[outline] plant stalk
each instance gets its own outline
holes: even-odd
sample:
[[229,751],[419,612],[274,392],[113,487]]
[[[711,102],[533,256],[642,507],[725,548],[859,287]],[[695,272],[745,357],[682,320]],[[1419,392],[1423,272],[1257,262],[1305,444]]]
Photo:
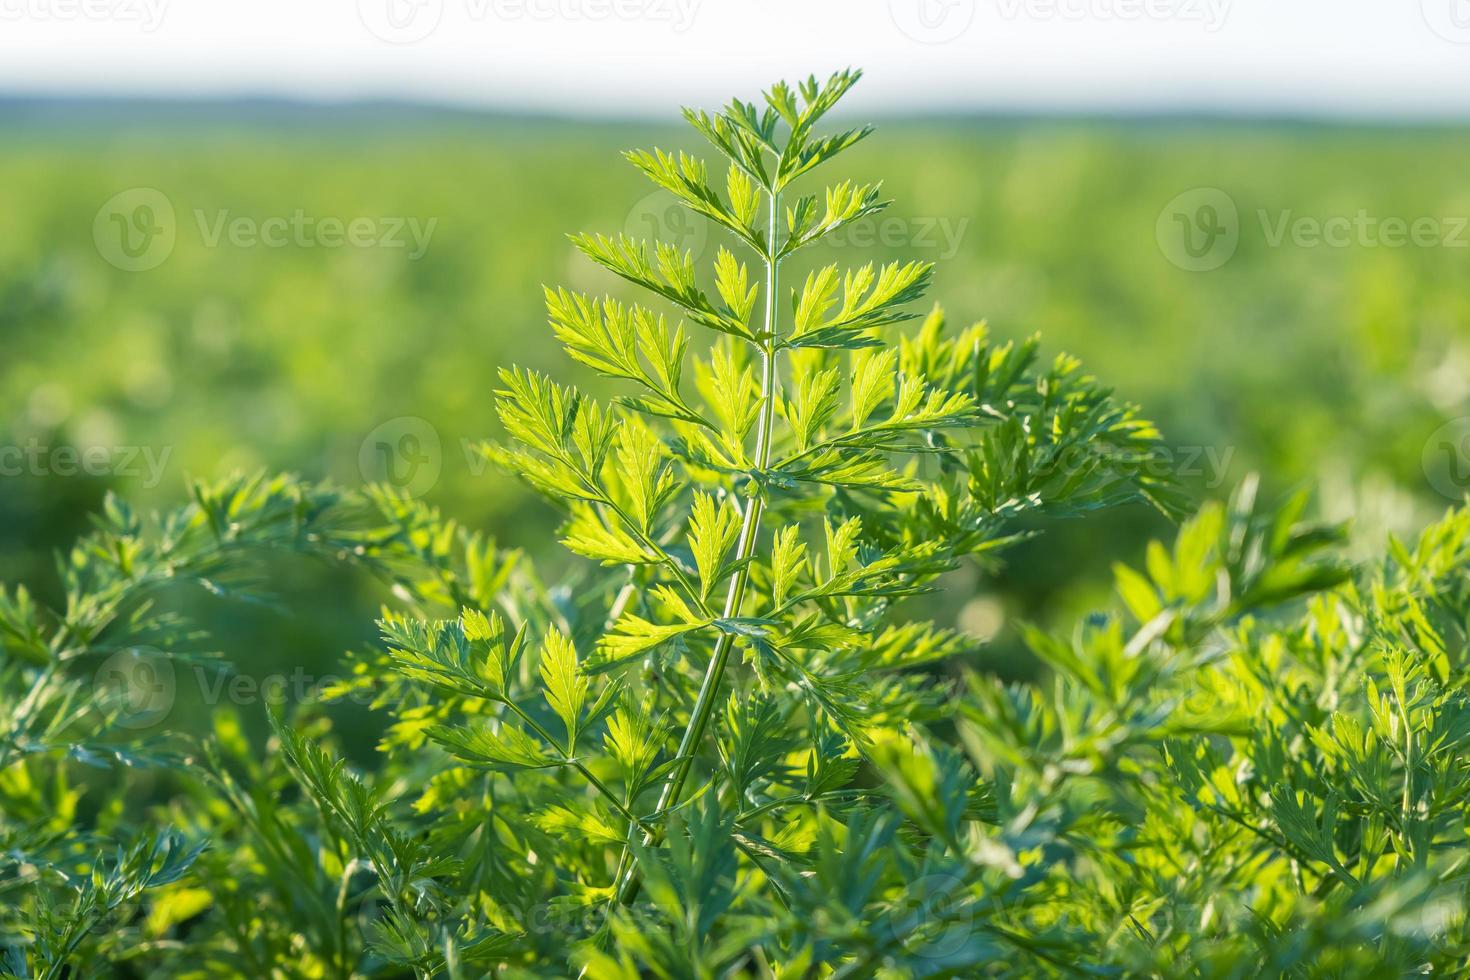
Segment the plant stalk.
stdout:
[[[760,385],[761,411],[758,421],[755,468],[761,472],[769,466],[774,435],[776,386],[776,357],[777,296],[779,283],[778,233],[779,191],[770,192],[766,262],[765,323],[761,344],[762,367]],[[677,762],[661,792],[655,813],[663,814],[678,804],[693,761],[693,755],[704,737],[734,641],[733,633],[722,632],[718,639],[676,754]],[[764,502],[759,493],[750,498],[744,515],[736,556],[740,568],[730,582],[722,616],[727,619],[739,616],[749,575],[748,560],[754,553],[759,534]],[[630,863],[618,887],[618,901],[627,905],[636,897],[639,885],[636,866]],[[655,834],[645,831],[644,846],[655,842]]]

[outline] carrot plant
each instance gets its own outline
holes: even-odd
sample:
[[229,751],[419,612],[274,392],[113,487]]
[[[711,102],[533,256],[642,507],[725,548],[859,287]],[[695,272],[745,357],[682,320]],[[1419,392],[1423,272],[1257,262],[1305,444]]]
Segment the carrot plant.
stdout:
[[[658,150],[628,154],[635,167],[725,234],[709,271],[669,244],[583,234],[572,239],[618,294],[546,290],[550,324],[570,357],[623,389],[606,404],[529,369],[503,370],[496,407],[508,440],[481,447],[564,514],[562,544],[583,560],[568,582],[548,587],[526,558],[387,488],[352,495],[283,478],[202,486],[179,511],[145,521],[118,502],[64,563],[65,607],[46,611],[21,590],[0,595],[0,912],[6,976],[789,978],[1105,975],[1399,976],[1463,958],[1470,705],[1464,696],[1470,515],[1456,513],[1376,566],[1350,570],[1331,555],[1341,530],[1304,521],[1304,497],[1271,512],[1245,484],[1228,505],[1207,504],[1137,570],[1117,566],[1118,606],[1059,638],[1031,629],[1026,641],[1051,672],[1043,685],[1006,685],[975,672],[977,641],[911,613],[965,561],[994,572],[1003,551],[1051,518],[1141,499],[1174,514],[1179,498],[1156,472],[1159,433],[1064,356],[1041,362],[1036,341],[996,343],[982,324],[957,330],[920,304],[932,270],[920,262],[846,269],[807,261],[811,245],[884,207],[880,188],[843,179],[821,188],[817,173],[872,130],[823,127],[859,75],[845,72],[685,117],[722,164]],[[96,661],[137,643],[178,655],[197,640],[152,604],[157,592],[190,583],[225,594],[258,590],[261,554],[285,550],[363,567],[388,584],[378,646],[356,653],[334,695],[369,697],[382,720],[378,765],[359,770],[340,757],[321,704],[273,714],[270,751],[258,753],[229,709],[199,745],[119,725],[122,706],[85,680]],[[100,807],[77,809],[79,763],[157,774],[168,791],[138,802],[120,775]]]

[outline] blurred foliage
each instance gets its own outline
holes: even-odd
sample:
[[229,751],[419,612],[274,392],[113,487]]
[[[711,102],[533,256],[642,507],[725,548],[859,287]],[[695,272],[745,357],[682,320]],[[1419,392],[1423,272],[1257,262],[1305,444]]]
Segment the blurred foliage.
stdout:
[[[999,563],[947,572],[946,593],[902,605],[993,643],[980,655],[901,629],[839,689],[806,672],[811,711],[837,728],[808,733],[765,699],[788,684],[732,698],[701,749],[710,701],[592,692],[579,667],[617,670],[665,639],[719,625],[723,650],[780,621],[688,617],[670,633],[553,545],[555,514],[483,464],[471,445],[496,432],[490,387],[505,364],[566,371],[543,324],[537,281],[625,295],[621,281],[574,256],[565,226],[675,239],[707,263],[720,243],[627,172],[586,166],[630,141],[680,148],[670,131],[403,113],[218,119],[161,114],[67,128],[10,111],[0,181],[8,234],[0,244],[0,576],[35,584],[0,591],[0,885],[4,975],[58,977],[107,961],[118,975],[470,975],[499,965],[503,975],[707,976],[760,967],[762,975],[933,976],[1046,972],[1083,961],[1126,975],[1399,975],[1458,964],[1466,947],[1464,620],[1470,518],[1463,510],[1354,570],[1340,526],[1304,521],[1305,493],[1270,512],[1247,479],[1228,506],[1206,502],[1169,546],[1142,542],[1164,519],[1138,509],[1049,528]],[[1002,394],[975,400],[1006,423],[965,458],[980,508],[1022,513],[1033,500],[1022,431],[1068,441],[1063,417],[1024,411],[1032,395],[1112,403],[1065,358],[1010,396],[1008,363],[1031,361],[1030,344],[982,349],[1039,330],[1160,417],[1185,481],[1206,497],[1258,466],[1277,484],[1320,482],[1330,511],[1356,515],[1362,540],[1420,521],[1464,475],[1425,467],[1454,443],[1440,424],[1467,412],[1466,192],[1456,182],[1468,137],[1457,132],[1244,126],[967,123],[913,123],[851,153],[858,180],[836,210],[865,211],[876,175],[903,205],[792,262],[798,268],[886,259],[931,261],[951,310],[991,317],[938,357],[937,313],[901,355]],[[570,415],[527,373],[502,375],[502,420],[531,452],[499,457],[546,490]],[[1456,247],[1272,244],[1280,221],[1433,218]],[[1214,272],[1185,271],[1166,236],[1178,201],[1198,220],[1201,187],[1239,213],[1239,249]],[[700,606],[745,560],[724,565],[734,527],[706,497],[689,524]],[[653,487],[652,446],[630,425],[603,430],[596,485]],[[889,556],[851,570],[856,522],[825,535],[829,580],[802,594],[820,606]],[[109,242],[120,222],[177,239],[156,267],[133,272]],[[585,363],[607,358],[569,293],[551,296],[558,332]],[[793,524],[758,580],[799,582],[805,543]],[[627,542],[574,519],[572,551],[625,561]],[[914,554],[982,544],[936,520],[902,544]],[[322,219],[395,237],[403,246],[325,245]],[[805,445],[820,396],[795,383],[782,411]],[[281,248],[230,242],[235,218],[254,236],[272,222],[306,238]],[[1115,560],[1116,608],[1061,629],[1099,597],[1101,562]],[[686,719],[695,747],[656,764],[670,719]],[[887,686],[859,677],[891,654],[917,669]],[[590,238],[582,251],[629,279],[637,263]],[[681,808],[678,785],[697,757],[712,786]],[[650,688],[693,665],[649,659],[637,681]],[[183,480],[265,465],[308,477]],[[855,643],[836,619],[792,649]],[[675,770],[652,818],[634,812],[639,795]],[[121,501],[176,502],[188,486],[192,502],[151,517]],[[946,495],[923,483],[915,515],[940,513]],[[853,378],[882,374],[888,353],[854,359]],[[682,180],[660,157],[640,158],[664,185]],[[936,419],[972,411],[965,400],[935,403]],[[605,759],[577,745],[604,726]],[[366,496],[333,488],[384,476]],[[928,582],[947,562],[901,570]],[[266,753],[251,748],[271,707]],[[1007,683],[1044,665],[1044,683]],[[881,604],[917,591],[892,582]],[[365,630],[382,601],[381,639]]]
[[[686,133],[644,125],[522,120],[403,109],[27,112],[0,112],[0,337],[0,444],[11,448],[108,447],[108,473],[66,476],[55,462],[0,479],[0,579],[34,582],[40,595],[56,597],[51,553],[74,539],[109,487],[145,504],[180,500],[186,480],[267,466],[357,486],[372,475],[375,445],[429,429],[440,443],[427,501],[556,567],[555,515],[467,449],[498,430],[489,398],[497,368],[512,362],[559,372],[567,366],[545,327],[540,282],[625,295],[630,288],[574,254],[565,228],[673,236],[711,260],[717,247],[630,167],[586,167],[628,145],[693,146]],[[1029,122],[939,119],[895,124],[848,154],[858,183],[880,178],[894,208],[796,264],[841,260],[844,247],[872,258],[933,260],[937,293],[957,319],[985,316],[999,339],[1043,333],[1047,353],[1065,349],[1158,420],[1195,490],[1207,495],[1258,468],[1276,485],[1318,484],[1329,516],[1355,515],[1361,539],[1415,526],[1446,502],[1421,470],[1426,441],[1441,422],[1470,412],[1470,251],[1443,247],[1272,247],[1261,217],[1450,217],[1470,214],[1463,168],[1470,132],[1249,124]],[[982,635],[999,631],[991,662],[1015,677],[1031,671],[1012,621],[1063,622],[1101,599],[1106,556],[1135,555],[1163,521],[1136,507],[1052,532],[1013,554],[1004,573],[955,582],[968,605],[934,612]],[[259,635],[232,629],[230,657],[258,676],[299,665],[325,672],[376,599],[341,574],[290,569],[286,581],[312,619],[286,614]],[[209,245],[221,213],[254,221],[303,216],[435,221],[425,254],[412,261],[409,248]],[[1240,248],[1221,269],[1191,273],[1171,263],[1155,236],[1160,213],[1178,194],[1201,186],[1226,190],[1240,211]],[[163,192],[175,211],[176,245],[158,268],[132,273],[108,264],[93,241],[98,210],[117,193],[140,186]]]

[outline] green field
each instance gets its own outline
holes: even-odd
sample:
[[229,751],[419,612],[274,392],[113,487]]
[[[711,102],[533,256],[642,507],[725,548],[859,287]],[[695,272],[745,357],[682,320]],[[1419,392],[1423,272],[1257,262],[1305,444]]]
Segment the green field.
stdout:
[[[181,500],[187,477],[266,467],[356,485],[392,471],[448,513],[562,568],[552,511],[465,453],[465,443],[497,433],[491,399],[497,369],[513,361],[563,372],[569,367],[544,325],[538,282],[622,292],[622,285],[574,254],[565,233],[586,230],[673,236],[711,260],[720,241],[701,237],[617,155],[633,144],[696,148],[675,128],[413,112],[134,110],[98,110],[0,115],[0,337],[0,443],[10,447],[0,488],[0,573],[48,592],[51,551],[69,542],[111,485],[140,502]],[[1463,179],[1470,131],[1241,123],[939,120],[889,124],[845,159],[857,178],[883,177],[892,210],[854,230],[842,246],[866,260],[910,256],[937,263],[935,294],[955,319],[985,319],[1002,338],[1041,333],[1047,351],[1067,350],[1162,425],[1186,482],[1201,495],[1222,495],[1241,475],[1259,468],[1273,491],[1311,485],[1328,515],[1355,515],[1360,536],[1375,544],[1384,528],[1413,528],[1449,503],[1454,479],[1425,477],[1426,444],[1440,424],[1470,412],[1470,188]],[[1106,556],[1134,553],[1163,520],[1138,509],[1050,533],[1020,551],[1004,572],[958,584],[973,599],[941,612],[995,636],[1001,669],[1025,672],[1009,659],[1015,618],[1066,621],[1102,594]],[[370,610],[374,593],[288,568],[293,601],[281,611],[301,649],[251,650],[251,630],[231,634],[244,670],[305,662],[323,670],[354,637],[334,630],[332,613],[303,614],[346,589]],[[1238,248],[1212,271],[1185,270],[1169,202],[1197,187],[1222,189],[1237,208]],[[99,207],[133,187],[160,191],[172,209],[173,250],[152,269],[124,271],[109,240],[122,230]],[[1394,238],[1392,220],[1419,227],[1417,241]],[[1313,243],[1312,225],[1326,223],[1328,242]]]
[[[1470,950],[1466,799],[1470,801],[1470,507],[1437,518],[1470,488],[1470,130],[1171,120],[919,119],[889,125],[816,177],[854,138],[820,128],[859,75],[848,70],[690,121],[731,159],[729,175],[661,155],[618,160],[624,146],[697,149],[676,129],[375,106],[0,104],[0,793],[0,973],[5,977],[644,978],[1405,976],[1461,966]],[[622,301],[686,310],[680,330]],[[654,252],[576,230],[674,242]]]

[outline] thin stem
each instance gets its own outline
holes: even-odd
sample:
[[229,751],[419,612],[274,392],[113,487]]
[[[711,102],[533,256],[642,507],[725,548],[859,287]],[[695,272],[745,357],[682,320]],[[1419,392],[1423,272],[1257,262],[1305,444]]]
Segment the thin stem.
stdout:
[[[777,344],[777,296],[779,288],[779,249],[777,244],[780,192],[772,190],[769,196],[768,235],[766,256],[765,324],[761,340],[761,411],[758,423],[755,466],[759,472],[769,467],[774,438]],[[676,754],[678,761],[663,788],[655,812],[661,814],[678,804],[691,767],[695,751],[703,739],[734,641],[733,633],[722,632],[717,641]],[[758,494],[751,497],[745,512],[735,557],[741,568],[732,579],[726,596],[723,617],[729,619],[739,615],[749,575],[749,561],[755,551],[764,503],[763,498]],[[619,901],[627,905],[637,895],[638,881],[635,867],[630,865],[618,888]],[[654,843],[657,834],[645,832],[644,846]]]
[[338,922],[338,932],[339,976],[346,980],[350,978],[352,970],[348,958],[348,938],[346,910],[351,880],[357,866],[357,858],[355,857],[345,863],[338,889],[335,911]]
[[0,771],[8,768],[14,755],[19,750],[19,737],[27,734],[32,720],[31,715],[41,701],[44,693],[57,671],[58,660],[51,660],[37,675],[25,697],[11,714],[11,730],[0,743]]
[[697,609],[704,613],[709,612],[702,595],[679,566],[676,560],[650,536],[609,496],[598,490],[588,481],[588,488],[601,494],[599,502],[610,510],[635,537],[642,544],[653,552],[661,564],[665,565],[672,573],[676,581]]
[[630,580],[624,585],[615,598],[604,620],[604,631],[611,630],[622,616],[633,596],[637,593],[636,570],[631,570],[630,575]]
[[1404,727],[1404,779],[1401,808],[1400,836],[1411,863],[1416,863],[1414,847],[1410,826],[1412,819],[1412,791],[1414,768],[1413,756],[1414,736],[1404,699],[1402,687],[1395,685],[1395,691],[1401,721]]
[[830,800],[838,799],[857,798],[874,795],[871,790],[857,790],[835,791],[814,796],[810,796],[804,793],[791,795],[768,801],[738,814],[735,823],[740,824],[774,810],[789,806],[814,805]]
[[512,701],[504,699],[503,703],[539,736],[554,748],[561,752],[563,761],[577,770],[594,788],[598,790],[621,815],[644,830],[646,834],[651,832],[652,828],[635,815],[619,798],[616,794],[569,751],[562,751],[557,741],[531,716]]

